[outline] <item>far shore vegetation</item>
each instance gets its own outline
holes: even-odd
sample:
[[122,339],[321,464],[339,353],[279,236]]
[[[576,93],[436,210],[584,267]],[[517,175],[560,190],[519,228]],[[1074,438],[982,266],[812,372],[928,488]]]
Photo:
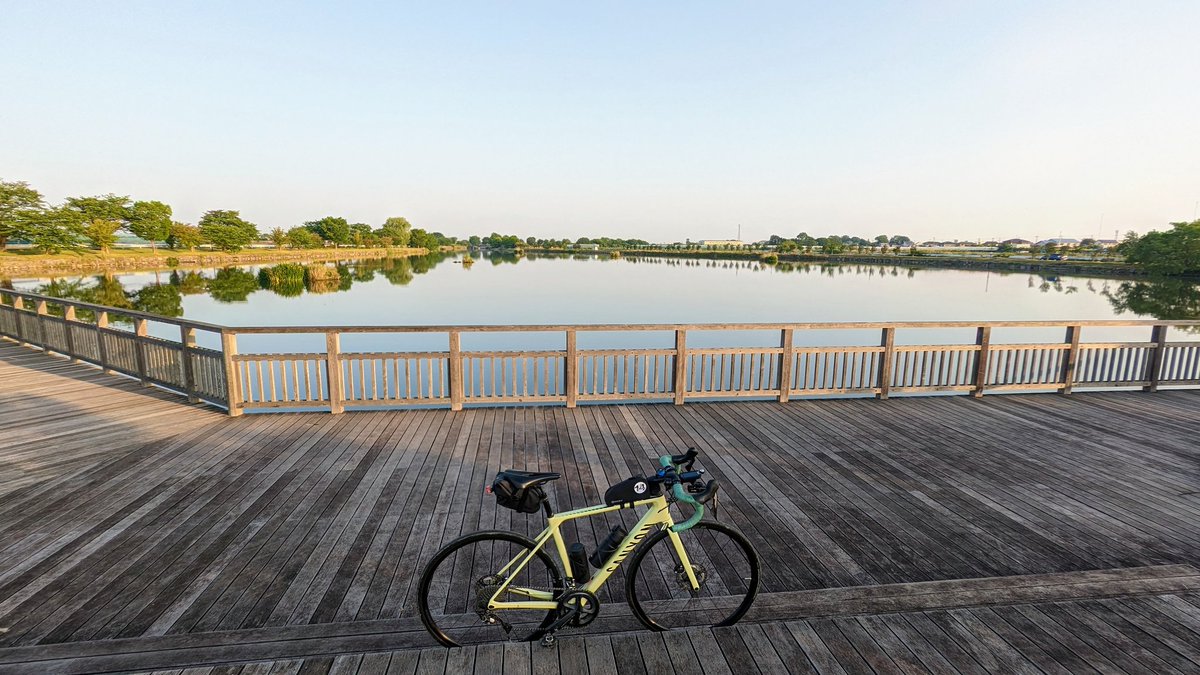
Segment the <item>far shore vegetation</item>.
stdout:
[[[350,222],[344,217],[328,216],[288,228],[276,227],[264,233],[234,210],[208,210],[195,225],[173,220],[173,209],[163,202],[113,195],[71,197],[56,205],[48,204],[37,190],[23,182],[0,182],[0,265],[18,255],[49,261],[72,255],[115,260],[116,256],[158,255],[160,244],[171,251],[235,253],[253,247],[261,260],[271,260],[270,250],[282,253],[276,259],[297,259],[291,252],[351,249],[412,249],[434,252],[450,248],[468,247],[473,250],[565,252],[603,252],[613,258],[628,253],[707,257],[716,255],[755,259],[767,264],[808,259],[856,261],[864,256],[929,256],[946,266],[969,265],[982,259],[1089,263],[1100,269],[1116,266],[1158,276],[1200,276],[1200,221],[1171,223],[1171,229],[1139,235],[1130,231],[1123,240],[1107,242],[1091,239],[1032,242],[1016,239],[980,243],[942,242],[919,244],[907,236],[882,234],[869,238],[852,235],[813,236],[804,231],[793,237],[774,235],[760,242],[714,241],[655,243],[642,239],[590,237],[550,239],[493,233],[488,236],[473,235],[464,240],[414,227],[405,217],[389,217],[378,227]],[[149,252],[118,248],[120,233],[126,233],[149,246]],[[27,250],[6,250],[9,242],[23,242]]]

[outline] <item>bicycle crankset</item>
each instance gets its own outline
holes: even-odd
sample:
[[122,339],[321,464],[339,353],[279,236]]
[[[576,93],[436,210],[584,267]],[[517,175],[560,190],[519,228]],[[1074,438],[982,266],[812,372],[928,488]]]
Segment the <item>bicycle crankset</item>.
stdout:
[[568,624],[575,627],[582,627],[588,625],[598,616],[600,609],[600,602],[594,594],[585,590],[572,590],[562,595],[559,600],[559,611],[562,616],[570,616]]

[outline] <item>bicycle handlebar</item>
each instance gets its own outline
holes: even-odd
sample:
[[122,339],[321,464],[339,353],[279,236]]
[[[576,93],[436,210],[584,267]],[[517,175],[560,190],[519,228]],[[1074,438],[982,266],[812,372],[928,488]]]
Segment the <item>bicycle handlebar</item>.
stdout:
[[[708,502],[719,487],[716,479],[711,479],[704,490],[694,495],[685,487],[684,483],[693,483],[701,477],[703,471],[692,471],[691,468],[698,454],[694,448],[690,448],[687,453],[680,455],[666,455],[658,458],[663,469],[660,473],[665,481],[669,483],[676,501],[691,505],[695,512],[685,521],[671,526],[672,532],[679,533],[690,529],[702,520],[705,510],[704,503]],[[686,471],[680,472],[681,465]]]

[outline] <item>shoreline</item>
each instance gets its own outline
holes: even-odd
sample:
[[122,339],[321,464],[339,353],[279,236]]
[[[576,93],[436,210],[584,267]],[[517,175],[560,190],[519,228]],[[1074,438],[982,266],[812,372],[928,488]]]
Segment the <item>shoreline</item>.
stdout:
[[[111,253],[88,252],[47,256],[0,253],[0,278],[48,276],[52,277],[82,275],[109,272],[159,271],[171,269],[213,267],[278,262],[322,262],[372,258],[417,256],[429,254],[430,250],[423,248],[389,248],[385,249],[261,249],[231,253],[211,251],[177,251],[161,248],[157,254],[144,251]],[[172,257],[178,262],[174,266],[167,263]]]
[[[976,271],[1019,272],[1045,273],[1116,278],[1153,276],[1139,267],[1126,263],[1098,261],[1053,261],[988,257],[969,257],[963,256],[843,254],[827,255],[811,254],[776,254],[779,263],[896,265],[920,268],[940,268]],[[691,258],[696,259],[761,261],[763,256],[774,254],[769,251],[682,251],[659,249],[629,249],[577,250],[527,248],[528,252],[551,254],[583,255],[607,257],[614,251],[625,257]],[[1184,275],[1170,278],[1196,278]]]

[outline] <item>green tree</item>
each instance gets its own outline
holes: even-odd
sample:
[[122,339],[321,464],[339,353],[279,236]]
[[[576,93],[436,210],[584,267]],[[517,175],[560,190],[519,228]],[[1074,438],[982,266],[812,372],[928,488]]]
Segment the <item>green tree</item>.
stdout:
[[256,239],[258,234],[255,225],[241,218],[239,211],[229,210],[212,210],[205,213],[199,224],[199,230],[204,239],[218,249],[225,251],[237,251],[246,246]]
[[83,222],[83,236],[103,252],[107,252],[116,239],[116,232],[127,225],[130,203],[128,196],[108,195],[68,198],[64,204],[67,208],[79,213]]
[[93,247],[97,248],[102,252],[108,252],[116,240],[116,233],[122,226],[121,222],[109,220],[89,220],[84,222],[83,231],[83,236],[90,242]]
[[10,182],[0,181],[0,253],[6,248],[8,238],[24,237],[25,229],[31,221],[44,211],[44,207],[42,195],[26,183],[18,181]]
[[271,230],[269,237],[276,249],[281,249],[288,241],[287,233],[282,227],[276,227]]
[[21,237],[27,240],[43,253],[57,253],[78,248],[84,236],[84,220],[82,215],[76,210],[61,206],[30,213],[22,226]]
[[372,235],[372,231],[369,225],[361,223],[354,223],[349,226],[351,242],[357,247],[361,247],[365,245],[368,240]]
[[412,229],[411,223],[405,217],[391,217],[386,219],[383,225],[376,233],[382,237],[390,237],[394,245],[401,248],[410,246],[410,241]]
[[799,247],[795,241],[791,240],[784,240],[777,245],[777,251],[782,254],[795,253]]
[[482,242],[481,236],[475,235],[471,235],[468,240],[469,245],[476,248],[480,246]]
[[185,248],[189,250],[193,250],[204,242],[204,238],[198,227],[179,222],[172,222],[169,233],[165,241],[170,248],[176,250]]
[[157,201],[137,201],[128,209],[127,218],[129,231],[136,236],[151,243],[152,250],[156,249],[157,242],[166,240],[171,235],[172,217],[172,208],[167,204]]
[[305,227],[326,241],[333,242],[335,246],[348,245],[351,241],[351,233],[350,226],[346,219],[339,217],[328,216],[319,220],[306,222]]
[[1131,239],[1129,236],[1119,247],[1128,261],[1144,268],[1152,274],[1171,275],[1200,274],[1200,220],[1189,222],[1181,222],[1171,223],[1172,229],[1164,232],[1152,231],[1143,236]]
[[303,249],[310,249],[321,248],[323,244],[320,236],[305,227],[296,227],[287,232],[287,240],[292,248]]
[[831,236],[820,240],[820,244],[823,253],[832,255],[841,253],[844,251],[845,245],[839,237]]

